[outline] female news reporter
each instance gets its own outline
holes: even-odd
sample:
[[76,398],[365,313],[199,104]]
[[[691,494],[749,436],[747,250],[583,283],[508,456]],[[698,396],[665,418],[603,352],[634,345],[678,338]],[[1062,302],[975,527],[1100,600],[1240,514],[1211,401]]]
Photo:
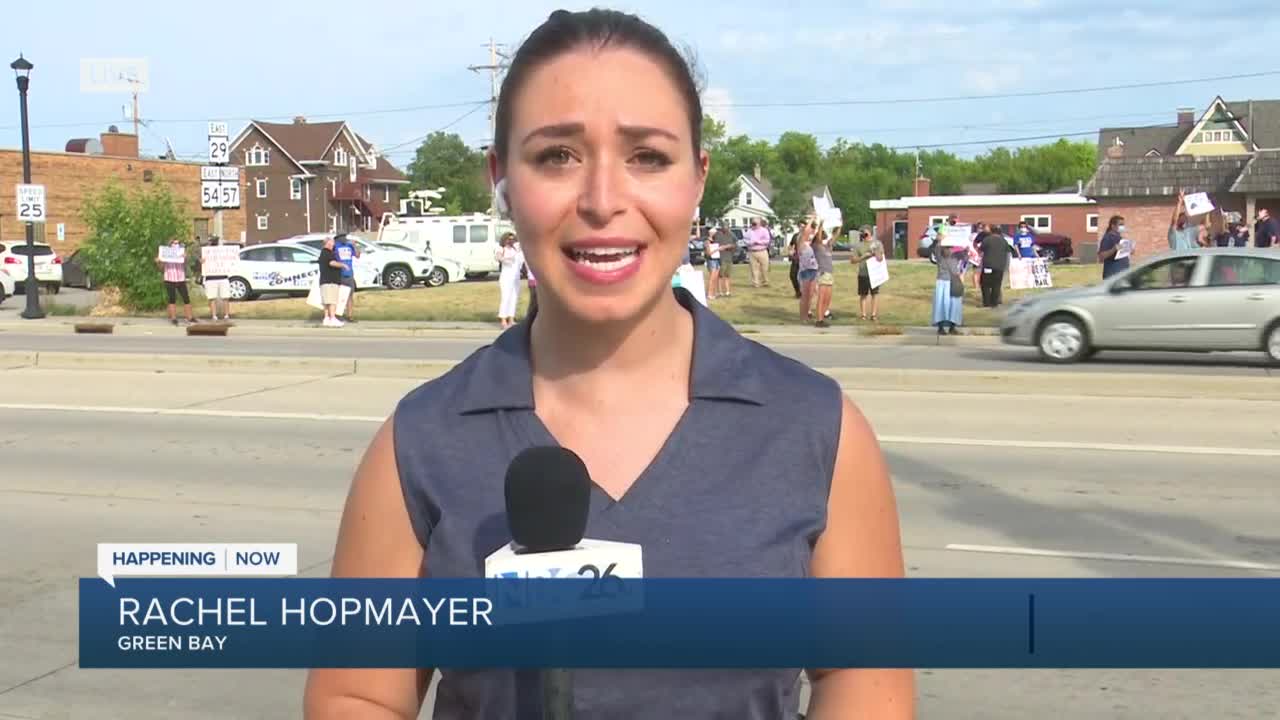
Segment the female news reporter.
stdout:
[[[477,577],[485,556],[510,540],[503,519],[503,473],[514,455],[530,445],[561,444],[583,457],[594,482],[587,536],[642,544],[646,577],[896,577],[904,574],[896,507],[884,460],[868,422],[831,380],[742,337],[682,289],[671,289],[672,276],[687,246],[687,227],[702,194],[709,158],[701,148],[700,97],[687,64],[660,31],[632,16],[595,9],[581,13],[555,12],[516,52],[501,89],[489,166],[539,284],[538,311],[446,374],[408,394],[375,437],[357,471],[342,520],[332,571],[338,577]],[[786,717],[795,711],[795,672],[765,670],[641,671],[598,670],[574,673],[578,718]],[[322,669],[309,676],[305,705],[309,718],[416,718],[431,671]],[[914,678],[909,670],[816,670],[810,717],[912,718]],[[515,672],[498,670],[444,671],[437,694],[436,718],[510,718],[516,716]],[[737,452],[706,465],[707,427],[718,428]]]

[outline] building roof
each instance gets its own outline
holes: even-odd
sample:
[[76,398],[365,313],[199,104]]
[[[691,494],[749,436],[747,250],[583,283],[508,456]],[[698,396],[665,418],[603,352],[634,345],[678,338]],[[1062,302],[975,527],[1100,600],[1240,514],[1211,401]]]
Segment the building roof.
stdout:
[[758,178],[751,174],[742,173],[739,178],[746,181],[756,193],[762,197],[767,204],[771,204],[774,191],[772,184],[766,179],[762,177]]
[[873,210],[904,210],[915,207],[922,208],[984,207],[1094,205],[1094,200],[1073,192],[1067,193],[1012,194],[976,195],[938,195],[902,197],[894,200],[878,200],[870,202],[869,207]]
[[1192,128],[1188,126],[1168,125],[1119,128],[1105,128],[1099,131],[1098,149],[1098,159],[1102,162],[1107,156],[1108,150],[1116,145],[1117,138],[1121,143],[1124,158],[1138,158],[1145,157],[1153,150],[1163,156],[1174,155]]
[[1262,151],[1253,155],[1235,180],[1230,189],[1237,193],[1251,193],[1274,192],[1280,187],[1280,151]]
[[[1227,109],[1240,123],[1257,147],[1261,149],[1280,149],[1280,100],[1256,100],[1254,101],[1238,101],[1226,103]],[[1250,126],[1250,105],[1252,105],[1252,126]]]
[[1180,189],[1189,192],[1229,192],[1244,168],[1251,161],[1251,156],[1183,156],[1106,158],[1099,166],[1094,176],[1085,187],[1085,195],[1092,197],[1116,197],[1175,196]]
[[291,156],[299,162],[323,160],[325,152],[346,123],[340,121],[313,123],[309,122],[273,123],[253,121],[259,128],[273,139]]

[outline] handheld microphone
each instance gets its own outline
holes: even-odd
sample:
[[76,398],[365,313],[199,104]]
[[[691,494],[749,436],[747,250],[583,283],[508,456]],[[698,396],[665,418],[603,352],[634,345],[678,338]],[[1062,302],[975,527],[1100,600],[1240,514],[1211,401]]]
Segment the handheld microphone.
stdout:
[[[595,608],[573,607],[573,614],[622,612],[633,608],[639,596],[628,596],[621,580],[643,578],[642,554],[640,545],[596,540],[584,540],[590,506],[591,480],[585,464],[573,451],[557,446],[542,446],[525,449],[514,458],[506,473],[504,490],[508,524],[513,541],[491,554],[485,561],[485,577],[495,579],[590,578],[605,590],[593,595]],[[572,676],[567,669],[547,669],[540,671],[543,720],[570,720],[572,716]],[[535,603],[526,601],[512,615],[542,620]]]

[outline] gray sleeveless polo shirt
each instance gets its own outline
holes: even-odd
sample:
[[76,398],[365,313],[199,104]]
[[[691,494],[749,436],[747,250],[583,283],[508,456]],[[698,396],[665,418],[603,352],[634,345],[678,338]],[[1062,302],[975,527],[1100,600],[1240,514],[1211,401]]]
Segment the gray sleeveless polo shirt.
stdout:
[[[815,540],[823,530],[842,416],[841,392],[833,380],[742,336],[681,288],[675,295],[693,317],[695,330],[689,406],[658,454],[619,502],[593,487],[586,537],[642,544],[645,577],[806,577]],[[558,444],[534,413],[529,346],[529,320],[510,329],[445,374],[410,392],[396,407],[393,424],[399,476],[414,531],[425,550],[424,575],[436,578],[481,578],[484,558],[510,540],[505,517],[504,475],[515,454],[533,445]],[[593,720],[726,718],[735,720],[795,718],[796,669],[756,670],[578,670],[573,674],[576,718]],[[536,671],[443,669],[433,717],[439,720],[521,720],[539,717]]]

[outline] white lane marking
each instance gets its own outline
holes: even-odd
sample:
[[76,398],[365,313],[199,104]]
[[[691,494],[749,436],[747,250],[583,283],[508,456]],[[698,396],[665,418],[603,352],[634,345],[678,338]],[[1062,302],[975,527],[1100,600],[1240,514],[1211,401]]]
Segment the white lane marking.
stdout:
[[[878,440],[884,444],[935,445],[1031,449],[1036,450],[1088,450],[1095,451],[1259,457],[1280,457],[1280,449],[1258,448],[1239,448],[1045,441],[995,440],[915,436],[881,435]],[[313,413],[298,413],[244,410],[215,410],[211,409],[43,404],[0,404],[0,410],[52,411],[229,418],[357,422],[381,423],[386,420],[386,416],[371,416]]]
[[1092,560],[1207,567],[1276,572],[1280,572],[1280,565],[1245,561],[1186,558],[1108,553],[1065,551],[1029,548],[958,544],[947,544],[945,550],[968,552],[1043,557]]
[[1091,451],[1198,455],[1264,457],[1280,457],[1280,449],[1266,448],[1243,448],[1138,444],[1025,440],[996,440],[961,438],[947,438],[883,435],[878,438],[881,443],[898,444],[923,444],[1043,450],[1087,450]]
[[0,404],[0,410],[15,410],[125,414],[260,419],[361,422],[383,422],[387,417],[375,416],[257,411],[135,407],[44,404]]

